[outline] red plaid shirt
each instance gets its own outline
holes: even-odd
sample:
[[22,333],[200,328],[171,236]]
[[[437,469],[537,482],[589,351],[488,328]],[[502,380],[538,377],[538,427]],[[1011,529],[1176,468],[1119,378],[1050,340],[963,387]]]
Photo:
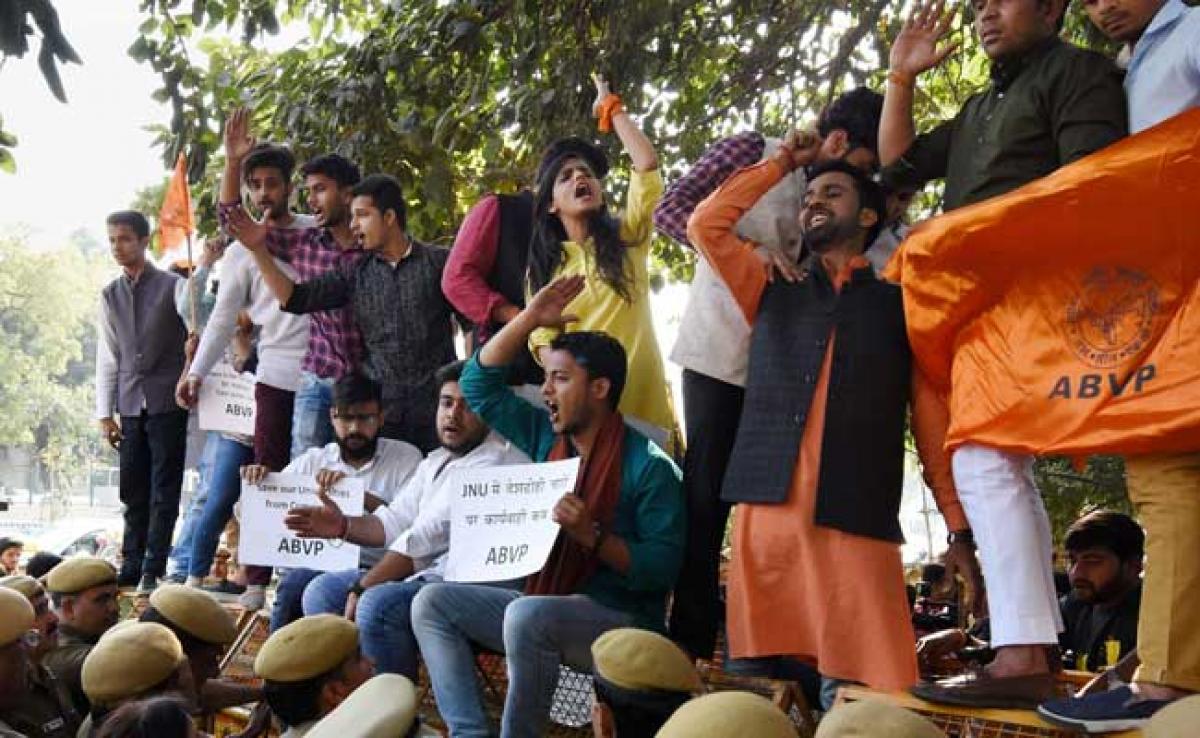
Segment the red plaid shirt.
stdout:
[[[359,366],[363,355],[363,342],[351,308],[346,307],[312,313],[308,346],[301,368],[322,378],[341,379]],[[271,254],[294,267],[301,281],[309,281],[333,269],[342,263],[356,260],[362,253],[362,248],[342,249],[327,228],[313,228],[303,229],[270,229],[266,243]],[[218,210],[220,226],[224,229],[234,209],[242,207],[240,203],[220,203]]]
[[676,180],[667,188],[654,211],[653,220],[657,230],[684,246],[694,248],[687,238],[687,223],[696,207],[736,171],[757,163],[762,159],[765,148],[765,138],[757,132],[746,132],[722,140],[710,147],[685,175]]

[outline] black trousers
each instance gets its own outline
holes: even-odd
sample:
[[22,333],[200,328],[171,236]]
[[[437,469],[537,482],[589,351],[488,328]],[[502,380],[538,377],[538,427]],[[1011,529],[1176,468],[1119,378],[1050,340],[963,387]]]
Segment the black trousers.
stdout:
[[122,439],[119,450],[119,496],[125,507],[120,578],[122,584],[135,583],[143,575],[162,576],[165,572],[175,521],[178,516],[186,452],[188,413],[182,409],[153,415],[121,416]]
[[684,561],[675,590],[669,626],[672,638],[696,658],[711,658],[723,614],[718,584],[720,550],[731,505],[720,500],[721,487],[733,446],[742,409],[744,389],[686,369],[681,373],[687,436],[687,448],[682,469],[688,521]]

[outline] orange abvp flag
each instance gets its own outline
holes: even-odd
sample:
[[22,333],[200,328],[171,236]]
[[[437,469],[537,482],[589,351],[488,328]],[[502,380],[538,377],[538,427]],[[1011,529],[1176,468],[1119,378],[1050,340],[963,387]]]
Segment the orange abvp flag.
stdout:
[[159,237],[158,255],[170,251],[184,242],[189,234],[195,230],[195,226],[187,180],[187,157],[180,151],[172,176],[165,193],[159,216]]
[[889,267],[889,276],[902,284],[909,336],[919,367],[936,386],[949,393],[950,421],[947,443],[951,448],[967,441],[1034,455],[1200,451],[1200,109],[1184,113],[1005,195],[942,215],[915,228]]

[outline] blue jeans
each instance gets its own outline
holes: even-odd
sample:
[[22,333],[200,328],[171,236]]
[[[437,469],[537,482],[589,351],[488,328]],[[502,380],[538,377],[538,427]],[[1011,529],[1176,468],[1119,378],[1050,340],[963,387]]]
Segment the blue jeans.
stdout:
[[301,375],[300,387],[295,394],[293,410],[292,429],[291,458],[295,459],[310,448],[322,447],[335,440],[330,417],[333,387],[337,380],[322,378],[310,372],[304,371]]
[[207,497],[194,530],[188,572],[190,576],[204,577],[209,574],[221,532],[231,516],[234,506],[240,495],[241,488],[240,467],[253,461],[253,449],[223,436],[219,436],[212,464]]
[[[412,628],[410,614],[411,604],[417,593],[429,582],[420,578],[410,580],[386,582],[369,587],[359,598],[355,619],[358,624],[363,652],[375,663],[377,673],[394,673],[404,675],[415,683],[418,679],[419,657],[418,646]],[[323,613],[343,614],[349,590],[364,574],[360,569],[324,573],[310,583],[303,594],[303,611],[305,616]]]
[[632,616],[603,606],[586,596],[525,596],[519,591],[494,586],[439,583],[423,587],[412,603],[412,625],[428,670],[439,710],[455,738],[492,736],[475,671],[473,644],[506,654],[509,679],[501,728],[502,738],[537,738],[544,735],[561,664],[589,673],[592,667],[590,646],[598,636],[611,629],[631,625]]
[[[324,572],[305,568],[293,568],[280,571],[279,583],[276,587],[270,622],[270,632],[274,632],[303,616],[302,600],[306,587]],[[336,612],[340,615],[344,610],[344,608]]]
[[198,476],[197,486],[184,517],[178,539],[172,550],[170,558],[174,565],[174,571],[186,574],[189,570],[193,536],[207,497],[213,463],[220,437],[218,432],[208,431],[205,436],[204,447],[196,467]]

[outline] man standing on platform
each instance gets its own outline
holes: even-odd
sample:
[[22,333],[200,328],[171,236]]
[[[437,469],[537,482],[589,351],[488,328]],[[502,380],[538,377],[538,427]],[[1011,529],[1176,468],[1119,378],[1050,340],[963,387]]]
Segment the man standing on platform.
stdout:
[[174,388],[185,363],[186,328],[175,307],[175,289],[180,277],[157,269],[146,257],[150,234],[147,218],[135,211],[119,211],[107,217],[108,237],[114,259],[123,273],[102,291],[96,367],[96,413],[102,434],[120,456],[120,498],[125,507],[121,570],[117,584],[151,591],[165,573],[174,526],[178,513],[186,452],[188,412],[176,406]]
[[[917,136],[913,117],[916,77],[941,63],[955,47],[938,43],[950,32],[952,14],[943,14],[944,3],[940,0],[917,8],[893,44],[878,148],[888,181],[903,186],[945,178],[944,208],[948,211],[1015,190],[1126,136],[1127,118],[1119,70],[1105,57],[1067,44],[1059,38],[1066,0],[976,0],[972,5],[974,27],[991,62],[991,86],[969,99],[955,118]],[[996,659],[983,670],[914,690],[922,698],[973,707],[1032,707],[1055,694],[1054,652],[1062,625],[1051,566],[1052,550],[1049,521],[1032,476],[1032,457],[981,444],[968,442],[955,450],[952,460],[955,485],[978,545],[986,583]]]

